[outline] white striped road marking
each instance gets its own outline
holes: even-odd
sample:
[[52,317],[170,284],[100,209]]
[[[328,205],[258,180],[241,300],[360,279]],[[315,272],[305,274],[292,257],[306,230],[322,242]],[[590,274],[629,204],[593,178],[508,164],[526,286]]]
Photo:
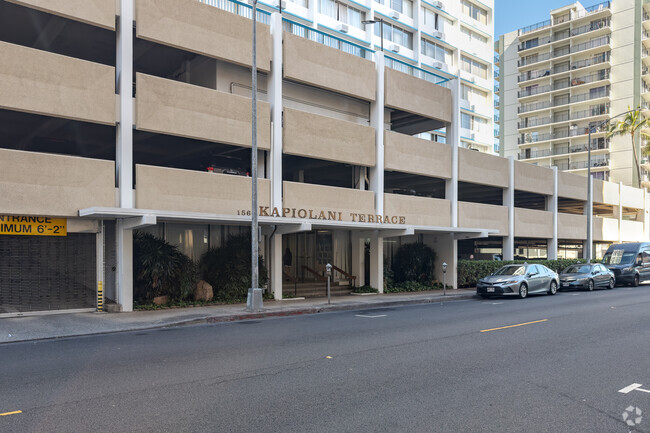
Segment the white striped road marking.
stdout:
[[356,317],[369,318],[378,318],[385,317],[388,315],[363,315],[357,314]]
[[643,384],[634,383],[618,391],[620,393],[626,394],[630,392],[635,390],[643,392],[650,393],[650,390],[648,390],[640,388]]

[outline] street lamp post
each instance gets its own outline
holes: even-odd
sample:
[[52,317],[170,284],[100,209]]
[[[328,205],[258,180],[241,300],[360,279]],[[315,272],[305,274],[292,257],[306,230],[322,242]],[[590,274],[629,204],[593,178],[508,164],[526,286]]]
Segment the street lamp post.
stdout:
[[258,311],[262,309],[263,305],[261,289],[258,286],[258,250],[259,246],[258,241],[258,217],[257,204],[258,200],[257,185],[257,76],[256,53],[256,12],[257,0],[253,0],[252,5],[252,112],[252,138],[251,161],[252,196],[251,223],[251,286],[248,293],[247,300],[247,310],[252,311]]
[[377,19],[367,20],[363,20],[362,23],[365,24],[371,24],[380,23],[380,47],[382,52],[384,51],[383,42],[384,42],[383,33],[383,25],[384,21],[383,18],[375,18]]

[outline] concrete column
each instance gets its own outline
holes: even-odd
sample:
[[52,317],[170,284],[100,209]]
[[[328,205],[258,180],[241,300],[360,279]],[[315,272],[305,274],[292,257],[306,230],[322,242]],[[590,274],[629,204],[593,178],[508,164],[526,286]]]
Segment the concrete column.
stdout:
[[356,281],[358,286],[362,286],[366,284],[365,277],[365,249],[364,240],[357,231],[351,231],[351,255],[352,275],[357,276]]
[[377,214],[384,215],[384,207],[383,203],[384,197],[384,128],[385,120],[384,115],[385,111],[384,102],[384,56],[383,52],[375,52],[375,61],[377,77],[377,92],[375,101],[371,102],[370,125],[375,129],[376,139],[376,161],[375,166],[370,168],[369,185],[371,191],[375,192],[375,209]]
[[282,18],[281,14],[274,12],[271,16],[272,54],[271,70],[268,79],[268,93],[271,111],[272,133],[272,144],[269,161],[270,168],[271,190],[271,207],[282,208],[282,179],[283,127],[282,71],[283,65],[282,28]]
[[104,225],[103,221],[98,221],[98,231],[96,234],[96,270],[97,292],[97,306],[99,311],[101,305],[103,310],[104,297],[104,283],[105,279],[104,274],[104,258],[105,250]]
[[282,235],[276,234],[270,237],[269,248],[269,259],[270,283],[270,287],[275,299],[277,300],[281,300],[283,295],[282,293],[283,285],[283,266],[282,259],[283,255],[282,244]]
[[380,293],[384,293],[383,280],[383,238],[379,236],[378,232],[374,232],[371,237],[370,250],[370,286],[376,288]]
[[[623,211],[623,207],[621,203],[622,202],[623,186],[623,182],[619,182],[618,201],[617,212],[618,224],[618,228],[619,242],[622,242],[622,230]],[[593,186],[592,189],[593,191]]]
[[447,234],[431,235],[424,235],[424,243],[433,249],[436,253],[435,270],[435,279],[443,283],[443,271],[442,262],[447,263],[447,267],[446,284],[454,288],[458,288],[457,277],[457,241],[452,233]]
[[514,197],[515,188],[514,185],[514,157],[509,155],[508,159],[509,175],[508,186],[503,193],[503,206],[508,207],[508,235],[503,237],[503,260],[514,260],[514,238],[515,226],[514,222],[515,218]]
[[650,197],[646,188],[644,188],[644,207],[643,211],[644,231],[644,240],[646,241],[650,240],[650,223],[649,202]]
[[[593,257],[593,190],[593,176],[587,181],[590,182],[590,186],[585,209],[585,213],[588,217],[587,232],[587,238],[585,242],[583,253],[583,257],[589,261],[591,261]],[[619,226],[619,234],[620,232],[620,224]]]
[[553,238],[547,240],[547,258],[550,260],[556,260],[558,256],[558,248],[559,244],[558,239],[558,169],[555,165],[553,168],[553,174],[554,184],[553,195],[547,197],[547,210],[553,213]]
[[460,144],[460,98],[461,94],[460,79],[457,78],[449,81],[452,94],[452,119],[451,123],[447,125],[447,141],[451,147],[452,151],[451,156],[451,179],[447,180],[446,185],[446,197],[451,203],[451,227],[458,227],[458,184],[459,162],[458,148]]
[[125,229],[123,226],[123,220],[117,220],[116,225],[116,275],[117,303],[121,305],[121,311],[126,312],[133,311],[133,235],[132,230]]
[[[124,208],[134,208],[133,179],[133,125],[134,121],[133,110],[132,84],[133,74],[133,27],[134,5],[133,0],[120,0],[120,14],[117,31],[116,86],[119,98],[120,114],[117,125],[116,162],[116,171],[119,199],[119,207]],[[133,235],[132,230],[124,229],[122,220],[118,220],[116,226],[116,277],[117,303],[121,305],[121,310],[127,312],[133,310]]]

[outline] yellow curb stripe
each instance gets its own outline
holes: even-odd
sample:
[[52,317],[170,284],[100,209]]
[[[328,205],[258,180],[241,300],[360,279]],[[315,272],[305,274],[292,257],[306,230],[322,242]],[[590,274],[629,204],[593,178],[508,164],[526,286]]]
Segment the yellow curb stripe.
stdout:
[[17,414],[21,414],[23,412],[19,410],[17,411],[8,412],[4,413],[0,413],[0,416],[5,416]]
[[540,320],[529,322],[518,324],[501,327],[488,329],[482,330],[480,331],[481,333],[486,332],[511,328],[522,326],[526,325],[539,323],[548,321],[548,319],[544,319]]

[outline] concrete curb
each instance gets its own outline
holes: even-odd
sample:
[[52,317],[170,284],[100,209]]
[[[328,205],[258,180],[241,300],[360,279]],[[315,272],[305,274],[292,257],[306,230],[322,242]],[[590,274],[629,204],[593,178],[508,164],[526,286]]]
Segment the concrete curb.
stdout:
[[129,332],[146,331],[158,329],[197,325],[260,319],[279,317],[284,317],[342,311],[361,311],[379,309],[390,307],[449,302],[476,298],[474,293],[445,296],[438,295],[428,298],[406,299],[368,304],[357,303],[341,305],[334,304],[330,305],[295,307],[280,311],[268,311],[223,315],[206,315],[205,317],[188,319],[184,320],[180,318],[154,324],[148,324],[141,326],[126,324],[124,329],[115,329],[84,333],[70,333],[62,335],[44,337],[17,339],[18,340],[0,342],[0,346],[6,344],[53,340],[88,336],[114,334]]

